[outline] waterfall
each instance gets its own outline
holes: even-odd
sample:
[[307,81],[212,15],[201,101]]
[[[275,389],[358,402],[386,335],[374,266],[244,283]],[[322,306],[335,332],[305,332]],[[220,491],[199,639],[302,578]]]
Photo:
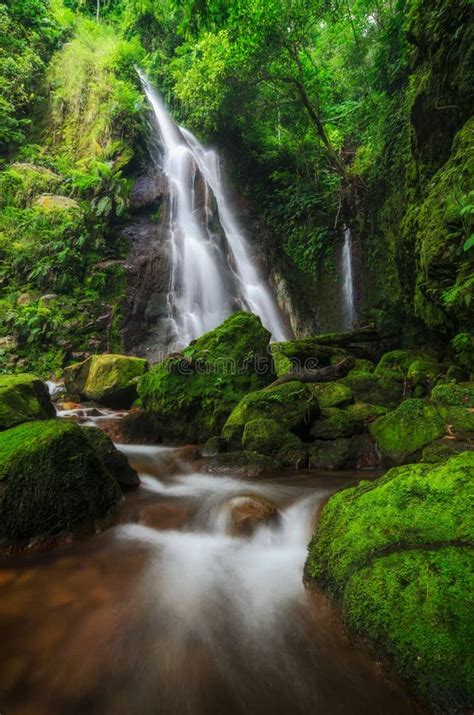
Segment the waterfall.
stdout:
[[194,339],[217,326],[232,313],[238,310],[250,311],[258,315],[275,340],[284,340],[289,338],[285,322],[275,299],[252,257],[247,240],[235,217],[225,193],[221,176],[219,158],[216,152],[202,146],[190,131],[175,124],[160,97],[143,74],[139,72],[141,81],[155,118],[158,143],[160,147],[159,164],[168,180],[170,197],[169,234],[171,272],[167,302],[169,333],[167,340],[170,350],[180,349]]
[[341,265],[342,273],[342,317],[344,329],[353,329],[357,317],[354,302],[353,269],[352,264],[352,236],[350,228],[345,228],[343,233],[344,241],[342,251]]

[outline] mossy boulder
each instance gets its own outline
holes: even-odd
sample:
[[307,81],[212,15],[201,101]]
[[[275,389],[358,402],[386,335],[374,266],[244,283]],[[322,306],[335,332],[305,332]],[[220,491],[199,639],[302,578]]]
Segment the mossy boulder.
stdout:
[[389,411],[387,407],[360,402],[349,405],[346,409],[347,413],[359,420],[361,420],[368,423],[379,417],[384,415]]
[[251,313],[238,312],[232,315],[220,326],[192,343],[178,356],[171,356],[155,367],[140,380],[138,389],[143,407],[153,421],[157,437],[172,441],[203,442],[211,436],[219,433],[232,410],[245,394],[262,388],[274,379],[272,362],[268,352],[270,333],[263,327],[259,318]]
[[468,604],[472,591],[472,552],[469,548],[474,538],[474,525],[466,507],[471,492],[474,469],[474,452],[466,452],[453,457],[440,465],[414,464],[393,468],[381,479],[371,482],[363,481],[358,486],[343,490],[332,496],[324,508],[309,548],[306,576],[341,600],[345,620],[354,629],[391,655],[401,673],[424,695],[436,703],[441,712],[450,712],[469,705],[473,684],[466,657],[467,642],[472,635],[472,620]]
[[414,387],[421,385],[424,386],[430,385],[434,383],[436,379],[444,375],[450,367],[434,360],[422,359],[417,359],[410,364],[407,371],[407,378]]
[[355,402],[361,402],[384,406],[392,408],[398,405],[402,399],[403,395],[403,384],[398,380],[386,375],[379,375],[363,372],[352,372],[341,381],[341,382],[351,389]]
[[339,407],[349,405],[352,401],[352,389],[347,385],[340,381],[335,381],[333,382],[312,384],[310,388],[313,391],[317,398],[321,408]]
[[364,428],[364,421],[345,410],[334,408],[327,408],[322,410],[322,418],[315,421],[312,426],[310,434],[315,439],[335,439],[341,437],[348,437],[362,432]]
[[304,338],[292,341],[275,343],[271,344],[270,348],[274,363],[276,373],[278,377],[282,376],[295,369],[314,369],[336,363],[347,356],[347,352],[341,348],[328,346],[321,344],[319,336]]
[[467,408],[474,408],[474,382],[468,382],[466,383],[458,384],[454,383],[440,384],[433,388],[431,395],[431,398],[434,402],[449,406],[455,406]]
[[27,421],[50,418],[55,416],[55,410],[50,398],[46,385],[34,375],[26,374],[0,375],[0,430],[5,430]]
[[426,445],[441,437],[444,433],[444,420],[437,408],[421,399],[412,398],[404,401],[398,408],[370,424],[369,429],[371,433],[376,440],[382,456],[388,460],[397,463],[402,463],[407,461]]
[[138,396],[137,389],[137,380],[147,371],[147,361],[141,358],[111,354],[93,355],[80,363],[75,363],[64,370],[65,387],[68,392],[113,408],[128,408]]
[[246,422],[242,438],[242,445],[245,450],[273,457],[280,465],[297,468],[307,466],[306,450],[301,440],[274,419],[257,418]]
[[309,436],[311,425],[320,412],[317,400],[313,392],[305,385],[297,381],[286,383],[248,394],[241,400],[231,413],[222,430],[222,435],[227,441],[231,449],[240,449],[246,424],[252,420],[259,419],[272,420],[279,424],[280,428],[290,432],[303,439]]
[[451,457],[462,452],[469,451],[474,451],[474,444],[457,440],[450,438],[442,438],[426,446],[422,451],[422,462],[437,463],[445,461]]
[[384,354],[375,368],[375,374],[380,376],[389,374],[394,377],[402,380],[407,374],[409,368],[412,363],[420,357],[413,351],[400,349],[391,351]]
[[37,197],[33,202],[33,206],[43,211],[50,212],[62,211],[66,212],[75,211],[80,211],[80,206],[75,200],[65,196],[46,193]]
[[105,516],[112,507],[121,500],[121,492],[116,482],[104,466],[99,456],[80,427],[72,423],[60,420],[45,420],[26,423],[0,433],[0,539],[15,542],[39,536],[52,536],[64,531],[69,532],[85,522]]
[[374,444],[369,437],[362,435],[357,435],[352,437],[340,437],[330,440],[316,440],[308,446],[308,464],[309,468],[334,470],[351,468],[356,469],[369,469],[378,466],[380,460],[376,452]]
[[439,405],[438,410],[442,416],[445,422],[447,432],[452,436],[464,436],[469,437],[469,435],[474,436],[474,408],[466,408],[454,406],[449,406]]
[[98,428],[86,426],[82,428],[87,439],[101,460],[103,464],[120,486],[123,491],[134,489],[141,483],[137,473],[130,465],[127,458],[124,453],[117,449],[108,434]]

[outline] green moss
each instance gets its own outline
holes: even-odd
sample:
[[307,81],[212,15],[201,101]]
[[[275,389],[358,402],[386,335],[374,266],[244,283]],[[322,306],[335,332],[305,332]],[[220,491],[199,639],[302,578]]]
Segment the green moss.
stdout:
[[106,469],[119,484],[123,490],[135,488],[140,484],[137,472],[131,467],[125,454],[117,449],[108,434],[102,430],[92,426],[82,427],[83,433]]
[[122,406],[129,407],[137,396],[136,381],[147,371],[147,360],[140,358],[110,354],[92,356],[86,360],[66,368],[64,375],[66,389],[73,394],[79,394],[87,399],[118,407]]
[[365,444],[362,437],[358,436],[349,438],[344,437],[328,440],[316,440],[309,446],[308,455],[308,463],[310,468],[319,469],[337,470],[350,467],[356,467],[358,459],[364,450]]
[[6,170],[0,174],[0,208],[9,205],[22,208],[28,205],[34,197],[56,188],[61,183],[61,177],[49,169],[29,163],[16,162]]
[[238,404],[227,419],[222,431],[222,436],[228,441],[232,448],[239,448],[246,424],[250,421],[256,419],[271,419],[278,423],[281,427],[303,438],[307,437],[312,423],[319,413],[319,407],[316,399],[310,389],[305,385],[299,382],[290,382],[246,395]]
[[271,352],[274,362],[277,375],[280,376],[285,374],[295,367],[300,368],[313,369],[324,366],[330,365],[335,358],[338,361],[347,356],[347,352],[341,348],[337,348],[324,345],[322,339],[325,336],[315,336],[292,341],[277,343],[273,343],[270,347]]
[[445,461],[456,454],[466,451],[474,450],[474,445],[445,438],[445,439],[438,440],[425,447],[422,452],[422,462],[437,463]]
[[336,408],[326,408],[322,410],[322,418],[315,421],[311,428],[311,436],[316,439],[335,439],[339,437],[347,437],[362,432],[364,427],[364,422],[352,414],[347,411]]
[[407,375],[408,369],[413,362],[417,359],[417,355],[414,351],[408,350],[394,350],[384,354],[375,369],[375,375],[383,375],[388,373],[398,375],[402,379]]
[[384,415],[388,412],[388,408],[383,406],[360,402],[356,402],[356,403],[347,407],[346,410],[349,414],[359,420],[362,420],[368,422],[372,421],[378,417]]
[[438,378],[445,374],[449,367],[449,366],[440,364],[437,361],[424,359],[417,359],[410,364],[407,373],[407,377],[413,386],[423,385],[428,385],[434,382]]
[[270,334],[262,325],[259,318],[249,313],[240,312],[230,316],[222,325],[193,342],[179,357],[171,357],[155,367],[140,380],[138,389],[144,409],[153,419],[158,435],[165,439],[178,440],[203,441],[220,432],[227,418],[235,406],[246,393],[258,390],[273,380],[274,374],[268,352]]
[[376,556],[390,549],[398,550],[421,545],[470,540],[474,538],[474,526],[466,507],[471,489],[474,466],[474,453],[465,452],[440,465],[414,464],[393,468],[381,479],[370,483],[362,482],[356,487],[341,491],[331,497],[324,509],[310,547],[308,574],[337,595],[342,595],[345,585],[352,574]]
[[297,466],[305,457],[305,452],[303,444],[299,438],[287,430],[274,420],[261,418],[249,420],[245,425],[242,440],[242,444],[245,451],[250,451],[273,457],[279,463],[283,466]]
[[0,375],[0,430],[8,429],[24,422],[36,419],[46,419],[54,416],[55,412],[46,387],[36,376],[27,374],[18,374],[14,375]]
[[401,401],[403,393],[403,386],[399,380],[394,379],[390,376],[382,375],[376,375],[369,373],[355,373],[353,372],[341,381],[351,389],[355,401],[369,403],[393,408]]
[[334,382],[314,384],[309,388],[313,391],[317,398],[321,408],[327,408],[348,405],[352,400],[352,392],[349,386],[339,381],[334,381]]
[[367,637],[393,657],[397,669],[434,707],[436,711],[444,714],[464,711],[474,696],[474,672],[469,652],[474,635],[471,598],[474,586],[472,574],[473,550],[466,548],[447,547],[436,550],[416,550],[396,553],[376,558],[352,575],[348,582],[344,593],[343,610],[345,620],[355,631]]
[[436,402],[444,405],[470,408],[474,408],[474,383],[466,383],[460,384],[451,383],[447,384],[441,384],[432,389],[431,399]]
[[104,516],[121,497],[118,485],[105,469],[100,459],[88,441],[80,427],[68,422],[57,420],[27,422],[0,434],[0,480],[3,484],[0,496],[0,538],[15,541],[72,530],[85,521]]
[[449,433],[457,435],[467,433],[474,433],[474,409],[454,406],[448,406],[440,405],[438,409],[444,420]]
[[369,428],[377,443],[382,455],[390,460],[397,462],[407,461],[411,456],[423,447],[443,435],[444,431],[444,420],[435,406],[427,403],[420,399],[407,399],[396,409],[372,423]]

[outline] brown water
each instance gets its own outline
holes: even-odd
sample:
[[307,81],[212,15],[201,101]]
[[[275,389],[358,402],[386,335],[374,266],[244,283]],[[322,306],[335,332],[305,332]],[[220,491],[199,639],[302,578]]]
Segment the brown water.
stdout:
[[[330,493],[360,479],[360,474],[334,474],[296,473],[251,480],[192,472],[189,466],[176,460],[177,452],[161,447],[126,447],[127,454],[143,476],[143,486],[126,498],[116,524],[104,532],[40,553],[28,553],[0,563],[0,712],[4,715],[282,715],[300,714],[341,715],[414,715],[426,712],[410,700],[397,680],[387,677],[368,655],[348,642],[335,611],[321,595],[303,588],[302,573],[308,543],[317,510]],[[281,521],[259,528],[250,539],[228,536],[229,508],[235,495],[261,494],[279,506]]]

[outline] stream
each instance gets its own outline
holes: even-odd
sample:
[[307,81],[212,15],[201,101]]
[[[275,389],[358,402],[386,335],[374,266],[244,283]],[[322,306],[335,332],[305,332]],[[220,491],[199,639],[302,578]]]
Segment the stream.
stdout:
[[[413,715],[425,712],[405,694],[402,684],[385,673],[367,653],[348,642],[335,609],[320,593],[304,587],[302,579],[307,546],[319,508],[330,493],[361,479],[360,473],[289,472],[252,479],[197,471],[180,449],[157,446],[121,445],[143,481],[137,491],[126,494],[119,514],[110,527],[58,545],[47,551],[28,551],[0,563],[0,712],[4,715],[280,715],[303,714],[342,715]],[[279,517],[258,527],[248,536],[231,535],[230,512],[237,499],[251,495],[265,498],[278,507]],[[121,415],[92,407],[59,414],[65,418],[111,428]]]

